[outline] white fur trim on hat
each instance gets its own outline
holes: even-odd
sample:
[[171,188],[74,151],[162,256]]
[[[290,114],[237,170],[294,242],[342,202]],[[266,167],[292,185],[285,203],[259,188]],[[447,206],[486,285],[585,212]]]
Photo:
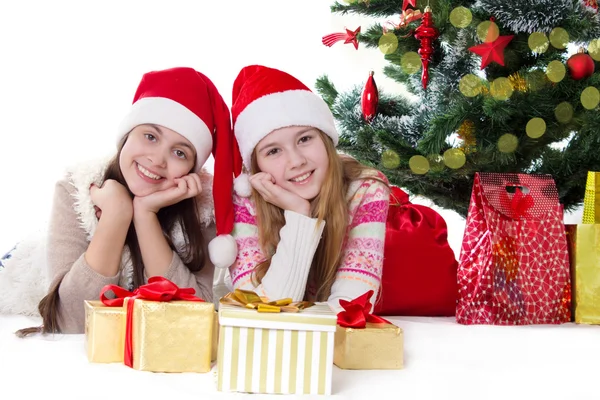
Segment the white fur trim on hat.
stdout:
[[234,238],[230,234],[224,234],[216,237],[209,242],[208,247],[209,257],[215,268],[227,268],[233,264],[237,257],[237,244]]
[[249,197],[252,192],[252,187],[249,180],[249,176],[247,173],[243,173],[234,179],[234,189],[235,193],[242,197]]
[[147,97],[139,100],[132,105],[129,112],[122,121],[118,130],[118,140],[137,126],[141,124],[153,124],[162,126],[172,130],[183,136],[190,141],[195,148],[197,155],[196,170],[200,170],[210,155],[213,146],[212,133],[202,119],[186,107],[179,103],[170,99],[161,97]]
[[276,129],[292,126],[310,126],[321,130],[331,138],[337,147],[338,135],[335,125],[333,116],[329,108],[322,98],[308,90],[288,90],[288,91],[270,94],[259,98],[253,101],[240,112],[236,120],[234,128],[235,134],[245,167],[250,169],[251,155],[255,147],[263,138]]

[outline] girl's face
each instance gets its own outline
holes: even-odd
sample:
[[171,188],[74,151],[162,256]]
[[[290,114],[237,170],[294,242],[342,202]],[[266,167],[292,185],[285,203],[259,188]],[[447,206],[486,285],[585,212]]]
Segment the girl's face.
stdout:
[[119,159],[119,166],[129,189],[135,196],[141,197],[176,186],[172,180],[186,175],[193,169],[196,158],[196,151],[190,141],[174,131],[158,125],[144,124],[136,127],[131,131],[121,151]]
[[329,162],[327,151],[319,132],[316,128],[303,126],[293,126],[274,130],[260,141],[255,148],[257,164],[261,172],[269,173],[274,179],[276,184],[284,189],[296,194],[307,200],[312,200],[319,194],[327,173]]

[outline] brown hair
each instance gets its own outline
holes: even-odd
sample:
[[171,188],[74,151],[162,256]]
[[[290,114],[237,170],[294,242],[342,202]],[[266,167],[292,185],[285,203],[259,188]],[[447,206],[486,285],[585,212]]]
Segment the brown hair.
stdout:
[[[326,176],[318,196],[311,201],[311,215],[319,221],[326,221],[322,237],[312,261],[311,274],[317,286],[316,297],[317,301],[326,301],[329,296],[341,258],[348,222],[348,205],[346,199],[346,194],[352,181],[359,179],[373,179],[383,182],[371,173],[367,178],[365,172],[375,170],[360,163],[353,158],[338,154],[332,140],[320,130],[319,135],[323,141],[328,155],[329,165]],[[256,207],[259,237],[259,242],[266,259],[255,267],[253,278],[255,284],[259,284],[269,268],[273,256],[280,238],[279,231],[285,225],[284,210],[265,201],[256,190],[252,190],[252,198]],[[257,161],[256,152],[253,152],[251,162],[251,174],[260,172]]]
[[[204,239],[202,233],[202,228],[195,198],[189,198],[175,204],[161,209],[157,214],[164,235],[172,249],[177,251],[183,262],[191,272],[199,272],[205,265],[205,254]],[[42,318],[42,326],[22,329],[16,332],[17,336],[23,337],[35,332],[50,333],[61,333],[58,321],[60,303],[59,288],[64,276],[56,277],[47,294],[39,303],[38,310]],[[144,266],[133,221],[129,227],[125,242],[129,249],[133,268],[133,287],[137,288],[144,283]],[[125,135],[119,144],[117,154],[110,160],[103,178],[103,182],[109,179],[115,180],[126,187],[127,185],[119,165],[119,158],[123,147],[129,135]],[[175,248],[170,236],[177,225],[181,226],[185,243],[181,248]]]

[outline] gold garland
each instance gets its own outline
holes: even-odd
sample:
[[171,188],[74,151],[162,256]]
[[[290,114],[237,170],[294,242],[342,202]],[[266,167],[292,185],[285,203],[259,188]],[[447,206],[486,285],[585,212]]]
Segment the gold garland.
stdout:
[[475,126],[473,122],[469,120],[465,120],[458,129],[457,134],[462,141],[463,142],[460,148],[462,149],[465,154],[468,154],[476,152],[476,146],[477,144],[475,134]]
[[[518,72],[515,73],[510,75],[509,74],[508,79],[512,86],[515,92],[522,92],[524,93],[530,91],[531,87],[529,82]],[[480,88],[480,93],[485,96],[490,95],[490,89],[487,84],[482,84]]]
[[514,91],[522,92],[526,92],[529,90],[529,86],[525,78],[518,72],[511,74],[508,78],[508,79],[512,86]]

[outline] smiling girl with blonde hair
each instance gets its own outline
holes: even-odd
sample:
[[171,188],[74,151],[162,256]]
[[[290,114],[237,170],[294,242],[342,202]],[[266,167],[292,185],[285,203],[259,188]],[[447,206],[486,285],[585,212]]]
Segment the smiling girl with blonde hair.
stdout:
[[328,301],[332,308],[338,310],[340,299],[350,300],[370,290],[375,291],[371,303],[375,302],[381,279],[386,220],[389,202],[389,189],[386,178],[381,172],[365,166],[350,157],[339,155],[336,150],[338,136],[332,115],[325,102],[294,77],[280,70],[257,65],[243,68],[234,83],[232,109],[234,130],[244,167],[251,175],[244,185],[245,173],[236,179],[236,193],[233,197],[235,222],[233,233],[238,245],[237,259],[230,269],[233,288],[252,290],[272,300],[291,297],[294,301],[305,300]]

